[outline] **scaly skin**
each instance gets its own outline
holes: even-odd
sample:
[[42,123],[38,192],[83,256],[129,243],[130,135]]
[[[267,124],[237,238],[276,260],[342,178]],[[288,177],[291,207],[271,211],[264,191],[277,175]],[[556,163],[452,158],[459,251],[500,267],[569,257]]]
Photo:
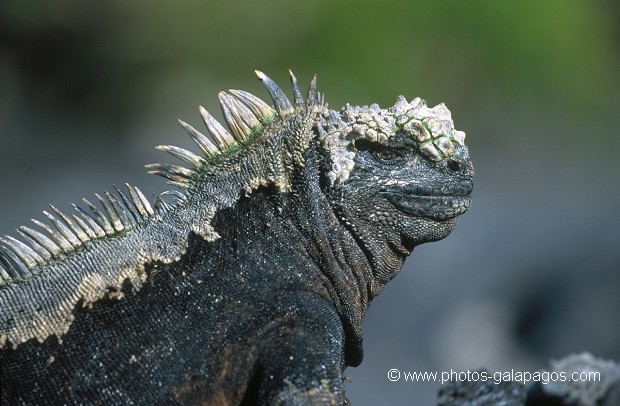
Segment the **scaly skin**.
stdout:
[[[392,109],[347,106],[338,112],[327,109],[313,83],[304,101],[293,75],[293,105],[270,79],[259,73],[274,102],[275,110],[237,91],[220,96],[231,135],[205,117],[210,138],[182,123],[205,154],[204,158],[166,146],[161,148],[191,164],[191,169],[161,165],[150,166],[181,188],[175,204],[157,203],[154,210],[131,186],[128,196],[102,198],[105,213],[85,228],[64,220],[59,212],[51,218],[56,230],[48,232],[52,245],[31,232],[30,249],[7,238],[0,241],[0,370],[2,403],[187,404],[344,404],[343,370],[362,361],[361,321],[372,299],[396,275],[415,246],[446,237],[469,206],[474,174],[462,133],[454,129],[448,110],[442,105],[429,110],[419,98],[409,103],[401,97]],[[72,247],[59,247],[63,239]]]

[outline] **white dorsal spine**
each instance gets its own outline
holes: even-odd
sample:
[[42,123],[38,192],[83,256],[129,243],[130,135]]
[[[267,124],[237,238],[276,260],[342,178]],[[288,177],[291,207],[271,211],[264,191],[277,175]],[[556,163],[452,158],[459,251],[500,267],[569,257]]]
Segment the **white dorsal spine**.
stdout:
[[[73,319],[72,310],[79,302],[86,306],[121,288],[127,279],[136,290],[144,282],[149,264],[157,262],[166,264],[176,261],[186,252],[190,231],[197,234],[209,242],[220,237],[210,224],[217,211],[233,205],[243,191],[248,192],[259,186],[272,182],[281,190],[287,190],[281,158],[267,152],[259,141],[277,135],[279,123],[297,110],[301,114],[317,116],[322,109],[316,91],[316,79],[312,82],[305,100],[301,97],[297,81],[291,73],[294,99],[294,107],[276,83],[260,71],[257,75],[269,93],[275,108],[250,93],[240,90],[231,90],[218,95],[228,130],[202,107],[198,109],[208,131],[205,135],[181,120],[181,125],[200,149],[199,154],[171,145],[162,145],[155,147],[186,163],[190,167],[161,163],[147,165],[149,172],[163,177],[182,190],[165,192],[151,204],[137,187],[125,183],[126,191],[115,187],[116,193],[95,194],[97,205],[83,198],[86,208],[71,204],[75,212],[69,216],[55,207],[43,212],[50,224],[34,220],[35,228],[22,226],[17,230],[22,240],[7,236],[0,238],[0,348],[8,343],[14,347],[33,338],[42,341],[52,335],[60,336],[67,331]],[[218,163],[236,158],[243,149],[244,155],[235,162],[243,169],[239,171],[218,171]],[[247,179],[248,168],[259,168]],[[173,203],[163,199],[169,195],[174,197]]]

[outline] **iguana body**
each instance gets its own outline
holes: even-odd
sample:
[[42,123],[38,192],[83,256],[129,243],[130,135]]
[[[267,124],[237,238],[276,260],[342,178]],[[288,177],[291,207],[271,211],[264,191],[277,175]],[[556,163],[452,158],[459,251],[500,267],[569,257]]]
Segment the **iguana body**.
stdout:
[[54,214],[46,213],[54,228],[38,223],[39,230],[21,227],[24,242],[6,236],[0,240],[0,344],[1,400],[11,403],[189,404],[341,404],[345,401],[342,380],[345,366],[357,366],[362,360],[361,320],[371,300],[397,272],[415,245],[446,237],[469,206],[473,174],[462,132],[454,130],[449,111],[442,104],[430,109],[418,98],[409,103],[401,96],[392,108],[346,106],[339,112],[327,109],[313,79],[305,100],[292,73],[294,104],[268,77],[258,72],[274,103],[275,109],[244,91],[219,94],[229,131],[201,108],[209,137],[181,122],[203,152],[202,157],[173,146],[158,147],[189,163],[191,168],[161,164],[149,166],[181,188],[173,203],[157,198],[154,209],[137,188],[100,198],[100,210],[91,205],[70,218],[53,207]]

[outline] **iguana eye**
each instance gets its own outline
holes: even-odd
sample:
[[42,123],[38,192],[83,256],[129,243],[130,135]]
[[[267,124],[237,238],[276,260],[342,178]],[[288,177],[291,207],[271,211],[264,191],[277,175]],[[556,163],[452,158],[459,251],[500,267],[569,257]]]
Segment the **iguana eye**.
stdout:
[[361,151],[365,151],[369,153],[378,160],[388,163],[396,160],[400,158],[400,154],[392,148],[388,146],[374,142],[366,140],[358,140],[355,144],[356,148]]
[[390,150],[386,150],[375,153],[377,154],[375,155],[382,160],[389,161],[396,159],[398,156],[397,154]]

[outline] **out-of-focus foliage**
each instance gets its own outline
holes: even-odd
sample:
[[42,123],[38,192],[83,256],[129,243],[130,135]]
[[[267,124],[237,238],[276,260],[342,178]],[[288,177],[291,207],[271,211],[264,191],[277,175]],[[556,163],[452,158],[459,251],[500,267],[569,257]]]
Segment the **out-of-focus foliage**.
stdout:
[[[369,95],[391,100],[399,92],[438,95],[447,99],[474,98],[479,94],[500,93],[511,99],[533,99],[549,91],[562,102],[579,104],[594,102],[605,95],[617,65],[618,51],[614,42],[614,15],[610,11],[611,3],[560,0],[540,1],[326,1],[293,2],[280,0],[265,2],[220,1],[78,1],[30,2],[6,0],[0,4],[0,62],[18,70],[24,82],[55,93],[61,102],[100,111],[103,107],[112,112],[122,109],[122,103],[140,103],[148,92],[148,88],[162,77],[193,70],[223,78],[245,76],[254,67],[277,73],[284,67],[295,68],[303,78],[317,71],[326,78],[331,92],[338,92],[330,100],[337,105],[350,97],[369,100]],[[66,76],[67,87],[53,88],[59,76]]]

